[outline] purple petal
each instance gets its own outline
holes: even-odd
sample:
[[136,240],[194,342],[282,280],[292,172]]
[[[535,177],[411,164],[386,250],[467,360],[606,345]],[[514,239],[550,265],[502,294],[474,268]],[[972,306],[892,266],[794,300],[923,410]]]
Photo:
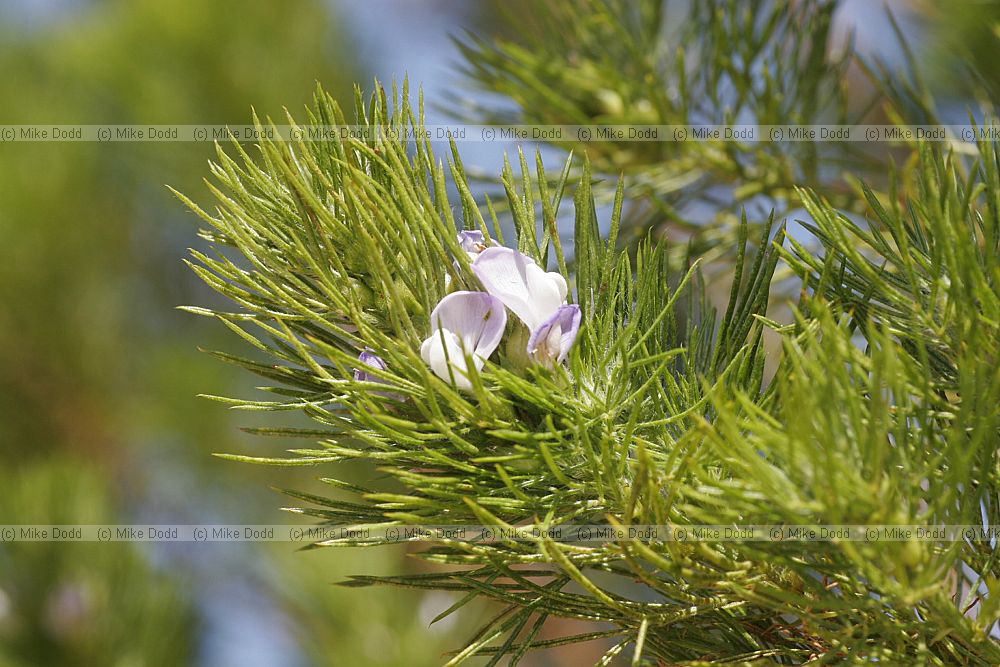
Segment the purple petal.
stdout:
[[550,364],[554,361],[560,363],[564,361],[575,342],[581,322],[582,315],[579,305],[562,305],[555,313],[532,332],[527,345],[527,351],[530,358],[537,363]]
[[[360,353],[358,360],[362,365],[380,370],[387,370],[387,365],[380,357],[374,354],[370,348],[367,348]],[[357,381],[385,382],[385,380],[362,369],[354,369],[354,379]]]
[[437,305],[431,315],[431,324],[432,330],[444,329],[455,334],[461,341],[467,352],[476,354],[487,359],[500,343],[506,324],[506,314],[502,301],[484,292],[458,291],[445,296]]
[[468,253],[479,253],[486,245],[486,239],[482,231],[476,230],[464,230],[458,234],[458,241],[461,247]]
[[563,303],[566,296],[566,282],[559,273],[547,273],[526,255],[503,246],[493,246],[482,251],[472,264],[473,271],[489,293],[498,298],[532,331],[548,319]]

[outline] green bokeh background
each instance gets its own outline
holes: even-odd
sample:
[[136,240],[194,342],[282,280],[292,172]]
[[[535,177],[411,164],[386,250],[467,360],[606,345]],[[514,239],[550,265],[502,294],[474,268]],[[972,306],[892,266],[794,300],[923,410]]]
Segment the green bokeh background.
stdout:
[[[213,305],[219,301],[180,261],[196,239],[197,221],[166,189],[168,184],[207,204],[203,180],[214,149],[209,143],[0,143],[0,523],[275,523],[291,519],[277,509],[286,501],[268,486],[316,490],[315,471],[247,466],[212,458],[213,451],[273,455],[289,444],[247,435],[238,428],[263,423],[196,397],[198,393],[249,395],[253,379],[197,350],[198,346],[246,353],[224,327],[174,309],[183,304]],[[427,623],[452,600],[405,591],[336,588],[330,584],[352,573],[389,573],[421,567],[403,551],[295,551],[291,544],[201,545],[65,544],[0,544],[0,665],[437,665],[446,650],[459,646],[482,610],[462,622]],[[373,64],[357,57],[376,36],[350,33],[340,15],[348,5],[311,0],[141,0],[67,1],[6,0],[0,7],[0,124],[247,124],[252,106],[262,116],[303,109],[318,82],[341,100],[350,100],[352,82],[370,80]],[[944,36],[927,49],[936,79],[947,84],[949,63],[972,57],[989,73],[1000,33],[997,4],[968,3],[944,14],[927,3],[898,3]],[[454,13],[455,27],[494,26],[493,6],[430,1],[421,11]],[[594,657],[570,654],[533,657],[533,664],[574,664]],[[375,0],[389,11],[401,3]],[[947,45],[961,44],[970,56]]]

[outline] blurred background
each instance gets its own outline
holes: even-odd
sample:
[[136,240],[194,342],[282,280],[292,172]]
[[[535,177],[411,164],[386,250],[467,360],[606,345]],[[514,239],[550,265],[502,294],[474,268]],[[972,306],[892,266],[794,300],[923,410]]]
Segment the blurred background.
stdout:
[[[0,523],[276,523],[291,520],[279,507],[290,502],[270,487],[316,490],[315,470],[242,465],[213,458],[213,451],[278,456],[289,444],[240,431],[264,422],[196,397],[198,393],[252,396],[252,377],[201,352],[197,348],[239,350],[238,342],[222,325],[175,310],[181,304],[217,305],[219,299],[182,264],[188,247],[199,245],[196,220],[166,189],[167,184],[208,204],[203,180],[214,151],[210,143],[4,143],[0,151]],[[464,92],[458,51],[448,37],[465,29],[481,35],[512,30],[497,20],[494,2],[371,0],[365,2],[233,0],[0,0],[0,124],[247,124],[251,111],[280,117],[284,106],[300,117],[317,81],[349,106],[352,84],[409,77],[414,86],[423,84],[432,122],[447,120],[435,106]],[[297,550],[291,544],[36,544],[0,544],[0,667],[19,665],[438,665],[446,651],[460,645],[483,609],[461,621],[429,622],[453,602],[448,596],[384,589],[345,589],[330,585],[354,573],[381,574],[421,567],[402,550]],[[984,34],[983,3],[959,3],[945,14],[929,2],[889,2],[920,39],[922,54],[942,90],[950,85],[948,54],[960,43],[988,59],[995,36]],[[887,21],[875,3],[853,0],[838,13],[842,35],[855,28],[861,50],[891,49]],[[468,164],[495,170],[505,146],[465,144]],[[532,657],[534,665],[572,665],[596,657],[547,652]]]

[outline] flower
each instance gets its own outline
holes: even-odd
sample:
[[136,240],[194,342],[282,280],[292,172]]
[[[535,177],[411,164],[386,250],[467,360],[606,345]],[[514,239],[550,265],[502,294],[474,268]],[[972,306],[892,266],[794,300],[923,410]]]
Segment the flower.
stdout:
[[[481,231],[477,230],[464,230],[458,233],[457,238],[459,244],[468,256],[470,262],[474,261],[482,251],[484,251],[492,240]],[[450,273],[445,273],[445,285],[446,289],[450,287],[452,279]],[[461,271],[461,266],[457,259],[453,262],[456,272]]]
[[553,361],[560,363],[564,361],[575,342],[579,330],[582,314],[579,305],[572,304],[562,306],[547,320],[532,332],[527,345],[528,356],[535,362],[551,365]]
[[467,355],[471,356],[472,362],[477,371],[482,368],[486,360],[498,347],[506,325],[506,314],[502,301],[484,292],[457,291],[446,296],[437,304],[431,315],[432,334],[421,345],[421,356],[439,378],[453,380],[460,389],[471,390],[472,385],[468,378]]
[[[380,370],[387,370],[387,364],[369,348],[365,348],[360,354],[358,358],[362,365]],[[354,380],[359,381],[376,382],[385,383],[385,380],[363,369],[354,368]]]
[[470,255],[470,259],[474,259],[481,252],[485,250],[490,240],[480,230],[464,230],[458,234],[458,241],[461,247]]
[[[375,369],[383,371],[388,370],[388,366],[382,358],[375,354],[372,349],[366,347],[359,355],[358,360],[361,364],[361,368],[354,368],[354,381],[369,382],[387,385],[393,384],[384,378],[370,372],[366,369]],[[397,401],[404,401],[405,397],[397,393],[381,391],[372,391],[374,395]]]
[[565,304],[569,288],[561,273],[545,271],[526,255],[505,247],[495,246],[483,250],[472,263],[472,270],[489,293],[497,298],[525,324],[530,332],[527,350],[530,360],[550,365],[564,360],[575,341],[582,320],[579,306]]

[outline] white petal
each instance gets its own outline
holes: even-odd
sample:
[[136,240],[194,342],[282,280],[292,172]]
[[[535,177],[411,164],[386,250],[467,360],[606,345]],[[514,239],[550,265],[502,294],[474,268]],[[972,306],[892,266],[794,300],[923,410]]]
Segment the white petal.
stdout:
[[[472,385],[468,378],[468,369],[465,355],[459,337],[452,332],[445,329],[439,329],[423,342],[421,348],[421,356],[437,376],[446,381],[451,382],[453,377],[456,386],[461,390],[472,391]],[[485,361],[480,355],[472,354],[473,362],[477,371],[481,369]]]
[[555,285],[560,296],[561,301],[565,303],[568,293],[568,286],[566,281],[560,272],[548,272],[546,274]]
[[472,266],[474,272],[489,293],[496,297],[532,330],[549,318],[563,303],[567,292],[566,282],[560,274],[547,273],[526,256],[509,248],[495,246],[486,249],[477,257]]
[[431,329],[444,329],[456,334],[469,352],[488,358],[500,343],[506,324],[506,313],[500,300],[484,292],[457,291],[444,297],[433,310],[431,316]]

